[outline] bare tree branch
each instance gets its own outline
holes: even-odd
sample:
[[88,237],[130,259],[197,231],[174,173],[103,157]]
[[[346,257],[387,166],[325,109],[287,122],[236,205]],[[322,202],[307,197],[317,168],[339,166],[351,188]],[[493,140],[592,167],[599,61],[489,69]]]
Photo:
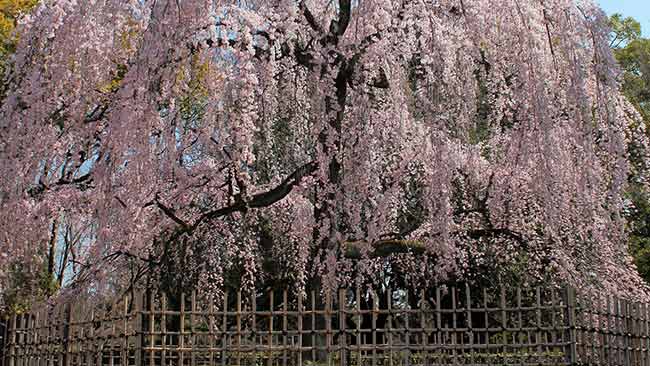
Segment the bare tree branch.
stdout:
[[317,163],[312,161],[302,166],[297,169],[277,186],[268,191],[254,195],[250,200],[246,201],[240,200],[232,205],[208,212],[202,215],[189,229],[193,231],[200,223],[240,211],[245,211],[249,208],[256,208],[267,207],[286,197],[297,184],[305,177],[312,174],[317,169]]
[[173,241],[182,235],[193,232],[197,227],[203,223],[237,212],[244,212],[251,208],[260,208],[270,206],[286,197],[291,192],[294,187],[300,183],[302,179],[314,173],[317,168],[317,163],[313,161],[303,165],[295,170],[292,174],[285,178],[280,184],[268,191],[253,195],[248,201],[240,197],[234,204],[207,212],[200,216],[194,223],[190,225],[179,219],[174,221],[180,226],[169,238],[169,241]]
[[298,7],[302,12],[310,27],[315,31],[319,33],[323,33],[323,30],[316,20],[313,15],[310,11],[305,4],[304,0],[299,3]]
[[[422,255],[426,254],[426,246],[422,240],[387,239],[383,239],[371,243],[366,257],[370,259],[386,257],[392,254],[407,254]],[[464,231],[460,231],[451,233],[452,236],[464,236],[476,240],[486,238],[506,237],[515,241],[523,247],[527,247],[527,242],[522,235],[510,229],[504,228],[498,228],[496,229],[479,229]],[[361,240],[359,241],[351,241],[343,242],[342,245],[344,256],[349,259],[363,259],[363,248],[368,246],[368,242]],[[442,235],[439,233],[431,235],[435,237]]]
[[339,7],[340,7],[338,20],[333,30],[337,36],[342,36],[348,28],[350,22],[351,16],[351,0],[339,0]]
[[161,202],[160,201],[159,196],[160,195],[156,194],[154,200],[154,204],[168,217],[183,228],[188,230],[189,226],[185,221],[184,221],[178,217],[173,209],[165,205]]

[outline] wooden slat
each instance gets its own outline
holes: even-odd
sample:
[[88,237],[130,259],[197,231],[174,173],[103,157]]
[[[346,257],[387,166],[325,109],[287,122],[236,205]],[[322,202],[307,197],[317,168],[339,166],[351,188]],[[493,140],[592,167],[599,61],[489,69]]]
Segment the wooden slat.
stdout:
[[[268,330],[267,347],[270,348],[273,346],[274,342],[273,334],[274,324],[274,294],[273,290],[269,290],[269,312],[270,314],[268,318]],[[270,356],[267,360],[267,366],[273,366],[273,361]]]
[[622,333],[622,316],[623,318],[621,307],[621,300],[615,297],[614,300],[615,317],[616,351],[616,363],[623,364],[625,359],[624,354],[623,340]]
[[[251,331],[255,338],[256,336],[257,338],[257,317],[256,319],[257,307],[256,294],[254,290],[251,294],[250,298],[251,302],[251,307],[249,312],[247,313],[250,315],[251,319]],[[258,341],[254,340],[253,351],[256,355],[258,350],[258,349],[257,345]]]
[[222,327],[221,331],[222,341],[220,352],[221,352],[221,362],[222,366],[226,365],[228,361],[228,325],[227,323],[228,319],[227,315],[228,311],[228,293],[226,290],[223,295],[222,322]]
[[606,318],[607,330],[607,338],[606,347],[607,353],[606,364],[611,365],[615,358],[615,351],[613,351],[613,347],[616,342],[616,337],[611,337],[612,331],[615,331],[615,325],[612,320],[612,298],[607,294]]
[[[469,338],[469,344],[470,348],[473,348],[474,342],[474,335],[472,327],[472,306],[471,293],[470,289],[469,284],[466,283],[465,287],[466,299],[466,308],[467,326],[469,330],[468,334]],[[474,352],[470,352],[470,364],[474,364]]]
[[355,307],[357,321],[356,322],[356,331],[355,329],[357,348],[357,358],[356,365],[362,365],[362,360],[363,360],[361,347],[362,343],[361,325],[362,321],[361,306],[361,292],[358,284],[355,289],[355,298],[356,302]]
[[457,309],[456,288],[454,287],[451,288],[452,308],[452,327],[451,334],[452,356],[452,361],[454,365],[458,364],[457,357],[457,353],[455,345],[457,344],[457,327],[458,329],[457,322]]
[[236,315],[236,336],[237,340],[236,355],[236,365],[239,366],[241,365],[242,336],[242,295],[241,290],[237,290]]
[[333,342],[332,327],[332,307],[331,294],[328,289],[325,293],[325,315],[326,337],[327,366],[332,366],[333,353],[332,346]]
[[379,299],[377,293],[372,289],[372,318],[371,322],[372,334],[372,366],[377,366],[377,351],[378,347],[377,338],[377,320],[379,309]]
[[316,308],[315,291],[312,290],[310,294],[311,312],[311,354],[312,360],[316,360],[317,356],[316,345]]
[[435,289],[436,297],[436,307],[435,311],[436,323],[437,337],[436,342],[439,344],[444,345],[445,341],[444,343],[442,328],[441,311],[441,289],[438,285]]
[[215,365],[216,363],[214,357],[214,350],[217,346],[216,341],[216,330],[214,304],[214,297],[209,295],[208,311],[207,315],[208,321],[208,330],[209,352],[209,365]]
[[599,360],[598,364],[602,365],[606,363],[606,346],[607,338],[604,327],[606,326],[606,320],[604,317],[604,313],[603,308],[606,306],[603,300],[601,294],[597,298],[597,315],[598,327],[597,331],[600,336],[600,345]]
[[[421,344],[423,348],[426,348],[428,344],[428,332],[426,318],[427,313],[426,310],[426,292],[423,288],[420,292],[419,314],[420,316],[420,328],[422,329],[421,338]],[[428,359],[428,353],[424,352],[424,358],[421,363],[427,364],[429,360]]]
[[648,312],[648,303],[644,301],[642,305],[643,317],[643,337],[642,341],[643,345],[642,347],[643,357],[643,361],[642,366],[650,366],[650,324],[648,320],[650,315]]
[[508,315],[506,305],[506,290],[504,286],[500,286],[500,296],[501,318],[501,325],[504,330],[502,334],[501,340],[502,346],[502,352],[505,356],[508,350],[507,345],[508,341],[506,336],[505,329],[507,329],[507,319]]
[[152,290],[148,290],[147,295],[148,308],[149,312],[148,319],[149,337],[149,341],[148,345],[149,349],[149,366],[155,366],[156,362],[155,361],[156,352],[155,351],[155,338],[154,334],[155,326],[155,303],[154,294]]
[[[513,344],[520,344],[521,335],[523,334],[523,326],[522,307],[522,303],[521,288],[518,287],[516,290],[516,301],[517,307],[516,311],[517,317],[517,331],[513,333]],[[515,350],[521,353],[522,349],[517,346]],[[528,352],[530,350],[523,348],[524,352]],[[520,359],[523,363],[523,357],[520,357]]]
[[284,288],[283,293],[282,319],[283,321],[282,326],[283,330],[282,339],[282,360],[283,366],[287,366],[287,352],[288,342],[287,338],[288,332],[288,291]]
[[[191,347],[197,346],[197,340],[195,330],[195,325],[196,319],[195,315],[197,312],[196,296],[196,292],[194,289],[191,293],[190,304],[190,316],[189,320],[190,328],[190,338]],[[190,366],[196,366],[196,356],[195,352],[190,352]]]
[[143,355],[143,348],[144,331],[143,306],[143,293],[138,291],[135,295],[133,307],[132,312],[134,314],[135,320],[134,328],[135,332],[135,366],[141,366],[144,364]]
[[298,294],[297,299],[297,311],[298,313],[297,317],[298,337],[298,342],[297,346],[298,352],[298,360],[297,358],[298,365],[303,365],[303,334],[304,330],[303,317],[304,313],[305,313],[303,305],[303,298],[302,294]]
[[119,352],[121,360],[120,366],[127,366],[128,364],[129,352],[128,354],[129,348],[129,331],[128,327],[129,321],[129,305],[128,298],[125,297],[123,300],[123,319],[122,323],[123,327],[123,333],[121,334],[122,340],[121,348]]
[[160,365],[163,366],[167,365],[167,359],[168,355],[167,351],[168,347],[168,342],[167,321],[167,297],[164,291],[161,295],[161,312],[160,310],[161,318],[161,344],[160,361],[161,359]]
[[394,348],[393,341],[393,323],[392,300],[392,291],[389,287],[386,292],[387,302],[388,315],[387,322],[387,333],[389,357],[389,365],[392,366],[393,364],[393,352]]
[[73,308],[72,304],[67,304],[66,309],[66,315],[64,329],[64,353],[65,355],[63,363],[66,366],[71,366],[71,343],[70,345],[71,340],[73,316]]
[[185,334],[186,336],[185,329],[185,316],[186,318],[185,305],[186,297],[184,292],[182,292],[180,298],[180,312],[179,319],[180,323],[179,325],[180,333],[178,339],[178,349],[179,365],[184,366],[184,362]]

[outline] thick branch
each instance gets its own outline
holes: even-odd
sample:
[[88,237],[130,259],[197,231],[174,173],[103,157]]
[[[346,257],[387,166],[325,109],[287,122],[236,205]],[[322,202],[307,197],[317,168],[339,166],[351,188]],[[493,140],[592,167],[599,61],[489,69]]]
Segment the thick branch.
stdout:
[[71,180],[62,178],[58,180],[55,184],[56,186],[69,185],[71,184],[80,186],[81,189],[84,184],[90,184],[92,181],[92,170],[89,172]]
[[310,162],[300,167],[280,184],[271,190],[267,192],[259,194],[253,196],[252,200],[248,203],[248,207],[254,208],[257,207],[264,207],[269,206],[287,196],[296,185],[305,177],[310,175],[316,171],[317,166],[316,162]]
[[52,228],[50,236],[49,248],[48,259],[48,275],[53,275],[55,263],[54,262],[55,258],[56,248],[58,233],[58,219],[55,217],[52,224]]
[[310,175],[317,170],[317,162],[310,162],[297,169],[277,186],[268,191],[254,195],[248,201],[240,200],[229,206],[210,211],[205,213],[190,226],[183,227],[172,236],[172,240],[184,233],[190,232],[197,228],[202,223],[237,212],[243,212],[251,208],[255,208],[268,207],[286,197],[296,185],[298,185],[303,178]]
[[304,1],[300,1],[299,5],[298,6],[299,8],[302,12],[310,27],[315,31],[319,33],[320,33],[324,32],[316,20],[313,15],[307,7]]
[[189,227],[187,223],[181,219],[175,214],[174,210],[169,207],[166,206],[160,202],[159,197],[156,193],[154,200],[155,205],[167,216],[183,228],[187,229]]
[[[410,253],[418,255],[424,254],[426,249],[423,243],[417,240],[392,240],[380,240],[371,244],[371,248],[368,252],[368,258],[376,258],[385,257],[391,254],[397,254]],[[367,243],[363,241],[345,242],[344,245],[344,254],[347,259],[362,259],[362,249]]]
[[339,3],[340,8],[339,13],[339,17],[338,22],[334,30],[337,36],[342,36],[347,29],[350,22],[351,14],[351,0],[340,0]]
[[[426,254],[426,245],[420,240],[384,239],[371,243],[366,255],[369,259],[386,257],[392,254],[407,254],[422,255]],[[527,242],[520,234],[512,230],[504,228],[498,229],[478,229],[466,231],[453,232],[451,236],[465,236],[475,240],[485,238],[505,237],[513,240],[525,247]],[[344,256],[349,259],[363,259],[363,248],[369,244],[364,241],[349,241],[343,243],[344,252]],[[434,234],[435,237],[441,234]]]
[[271,205],[287,196],[296,185],[306,176],[310,175],[316,170],[317,164],[313,161],[300,167],[277,186],[269,191],[254,195],[249,201],[242,201],[238,202],[233,205],[206,213],[192,226],[195,227],[203,221],[209,220],[238,211],[242,211],[246,208],[255,208],[266,207]]
[[102,119],[105,115],[108,109],[109,105],[107,104],[98,104],[93,110],[84,117],[84,123],[89,123],[96,122]]

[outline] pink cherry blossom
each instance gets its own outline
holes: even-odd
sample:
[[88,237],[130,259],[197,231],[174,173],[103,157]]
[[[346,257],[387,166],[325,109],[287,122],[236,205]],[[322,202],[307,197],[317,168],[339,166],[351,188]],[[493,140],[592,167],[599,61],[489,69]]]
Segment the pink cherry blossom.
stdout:
[[[648,290],[632,266],[626,245],[623,193],[631,168],[626,160],[629,146],[648,148],[638,116],[618,91],[616,66],[607,46],[606,15],[590,1],[557,0],[407,1],[374,0],[326,2],[310,0],[64,1],[45,0],[20,26],[21,41],[7,79],[9,87],[0,112],[0,289],[6,287],[11,263],[38,266],[56,224],[84,229],[65,283],[77,291],[120,291],[154,276],[174,275],[163,266],[178,260],[188,268],[188,278],[214,293],[224,290],[228,273],[241,273],[241,286],[248,290],[264,279],[263,261],[272,259],[300,293],[314,279],[331,289],[350,281],[380,281],[387,264],[402,268],[412,283],[471,278],[474,263],[506,267],[527,256],[530,278],[550,276],[585,290],[604,290],[647,299]],[[384,253],[381,246],[390,242],[410,253]]]

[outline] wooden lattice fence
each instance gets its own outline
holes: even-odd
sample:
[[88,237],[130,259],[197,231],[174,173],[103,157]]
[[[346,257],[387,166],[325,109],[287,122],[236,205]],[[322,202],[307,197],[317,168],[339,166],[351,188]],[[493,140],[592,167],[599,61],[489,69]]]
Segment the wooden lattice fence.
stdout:
[[335,293],[312,292],[301,296],[285,291],[275,291],[246,296],[241,293],[227,293],[217,301],[200,299],[193,293],[172,298],[150,293],[133,295],[104,308],[91,308],[75,302],[11,317],[7,322],[3,366],[65,366],[100,365],[122,366],[203,365],[441,365],[453,364],[474,365],[650,365],[650,318],[647,305],[611,298],[576,300],[573,289],[474,289],[464,286],[460,288],[439,287],[414,293],[406,291],[342,289]]

